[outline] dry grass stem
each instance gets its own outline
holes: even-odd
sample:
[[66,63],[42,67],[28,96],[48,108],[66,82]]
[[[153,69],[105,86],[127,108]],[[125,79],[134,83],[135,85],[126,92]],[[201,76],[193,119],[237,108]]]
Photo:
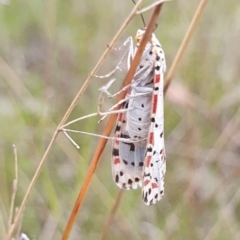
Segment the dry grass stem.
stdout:
[[165,81],[164,88],[164,93],[166,92],[175,73],[181,59],[192,36],[194,31],[206,5],[208,0],[201,0],[200,4],[199,4],[197,9],[195,13],[188,29],[185,35],[177,53],[171,66],[169,70]]
[[113,46],[120,36],[123,31],[129,23],[135,14],[139,6],[143,0],[139,0],[134,7],[128,18],[125,21],[117,33],[114,37],[109,45],[109,46],[105,51],[95,67],[94,68],[77,94],[59,124],[43,156],[35,173],[27,190],[25,195],[19,208],[19,210],[9,231],[7,235],[9,240],[11,237],[20,219],[30,194],[35,184],[44,164],[57,137],[59,132],[59,130],[61,127],[66,121],[76,105],[80,97],[82,96],[90,82],[90,81],[97,71],[109,53]]
[[[232,118],[228,123],[226,127],[223,129],[221,134],[213,146],[212,149],[206,157],[207,158],[215,158],[218,156],[214,156],[215,152],[214,153],[214,149],[222,149],[227,143],[231,138],[229,138],[228,134],[225,133],[228,132],[229,126],[231,126],[233,123],[234,122],[239,119],[240,109],[238,109],[238,110]],[[235,178],[239,177],[240,173],[240,166],[237,166],[229,175],[222,179],[216,188],[206,201],[208,201],[212,199],[218,192],[220,192],[224,185],[225,185],[231,182],[231,180],[235,179]],[[237,132],[238,130],[238,128],[237,125],[235,129],[232,129],[232,132]]]
[[[65,239],[150,239],[178,239],[179,235],[189,235],[193,239],[213,240],[226,236],[232,239],[238,239],[239,233],[238,209],[240,200],[239,179],[240,175],[239,152],[240,147],[239,114],[240,89],[236,88],[238,82],[240,53],[238,45],[240,16],[237,12],[239,1],[232,1],[230,5],[220,0],[217,5],[210,1],[205,0],[177,2],[173,0],[149,0],[106,1],[103,5],[100,1],[49,1],[44,5],[30,0],[31,11],[18,1],[7,6],[1,5],[1,30],[0,73],[1,81],[0,112],[1,138],[0,145],[2,173],[0,177],[0,213],[0,240]],[[146,29],[156,6],[167,2],[157,21],[161,26],[156,27],[154,19],[153,30],[149,27],[149,33],[161,34],[160,42],[163,46],[168,60],[167,69],[164,75],[164,128],[166,132],[165,141],[167,156],[166,192],[163,200],[151,207],[144,206],[141,200],[141,189],[130,193],[117,187],[108,168],[111,168],[112,140],[125,141],[130,144],[138,144],[139,140],[125,139],[123,135],[116,137],[114,133],[119,114],[125,114],[127,110],[121,106],[133,98],[129,93],[132,87],[132,82],[145,53],[136,52],[134,37],[137,25]],[[16,8],[25,13],[16,16]],[[77,183],[77,192],[70,189]],[[144,93],[137,95],[141,98],[148,93]],[[133,30],[132,34],[126,33]]]
[[27,202],[29,196],[36,182],[45,161],[47,158],[58,134],[58,131],[55,131],[50,143],[48,146],[46,151],[42,158],[38,167],[34,175],[28,188],[20,206],[13,223],[10,228],[8,234],[7,239],[9,239],[10,240],[13,234],[13,233],[17,226],[20,220]]
[[137,10],[137,9],[142,2],[144,0],[139,0],[136,4],[131,13],[130,13],[128,17],[122,25],[117,33],[112,40],[108,47],[103,54],[97,64],[94,68],[76,96],[72,102],[69,108],[59,124],[59,129],[65,123],[72,111],[78,102],[79,98],[82,96],[90,82],[90,81],[94,76],[101,65],[109,53],[120,36],[121,34],[130,22],[131,20],[134,16]]
[[[94,173],[96,169],[103,151],[107,143],[107,139],[100,139],[97,148],[93,157],[81,189],[77,198],[66,227],[62,236],[62,240],[67,240],[76,218],[87,192]],[[155,26],[156,21],[162,7],[162,4],[161,4],[155,8],[140,45],[136,54],[133,60],[130,68],[126,76],[122,85],[122,89],[131,82],[135,73],[136,69],[139,64],[140,60],[146,44],[150,37]],[[116,121],[117,114],[111,114],[102,135],[105,136],[109,136]],[[126,95],[126,91],[122,91],[117,98],[117,102],[121,101]],[[137,9],[138,5],[136,5],[134,9]],[[120,106],[117,106],[118,110]],[[131,19],[130,16],[130,14],[129,19]]]
[[15,145],[13,145],[14,157],[15,174],[15,179],[13,181],[13,187],[11,199],[10,209],[8,225],[8,229],[10,229],[13,219],[14,204],[17,190],[18,178],[18,164],[17,153],[17,149]]
[[117,210],[121,201],[124,191],[124,190],[120,189],[122,190],[119,191],[113,206],[112,207],[110,212],[108,216],[108,218],[105,224],[104,228],[102,232],[102,235],[100,240],[104,240],[106,237],[109,229],[112,223]]
[[172,1],[170,0],[158,0],[148,6],[143,8],[143,9],[138,10],[136,13],[137,14],[141,14],[147,11],[148,11],[153,8],[162,3],[168,1]]

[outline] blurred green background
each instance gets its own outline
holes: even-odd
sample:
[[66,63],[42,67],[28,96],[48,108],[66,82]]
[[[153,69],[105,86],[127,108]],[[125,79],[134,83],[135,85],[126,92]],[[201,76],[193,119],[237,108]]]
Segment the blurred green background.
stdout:
[[[107,237],[108,240],[133,239],[196,239],[213,240],[240,239],[240,193],[239,189],[240,159],[240,87],[239,83],[240,67],[240,6],[238,0],[228,2],[220,0],[209,2],[178,68],[165,100],[165,135],[167,158],[167,169],[165,181],[165,197],[157,204],[150,207],[145,206],[141,198],[141,191],[126,191]],[[84,81],[133,7],[131,0],[76,1],[51,0],[37,1],[10,0],[7,5],[0,3],[0,180],[0,239],[4,239],[7,227],[14,174],[14,157],[12,144],[18,148],[18,169],[19,176],[16,206],[20,204],[32,177],[57,125]],[[99,138],[78,134],[71,134],[72,138],[80,145],[81,149],[77,149],[60,133],[49,156],[27,204],[22,222],[22,232],[26,233],[30,239],[59,239],[68,219],[97,144]],[[109,142],[97,170],[71,235],[70,239],[100,239],[106,220],[118,193],[118,189],[112,179],[110,166],[111,146]],[[171,64],[200,1],[174,0],[165,4],[159,18],[156,33],[164,49],[168,68]],[[69,118],[71,120],[96,111],[99,93],[98,89],[110,79],[94,79]],[[97,124],[97,117],[75,123],[71,128],[101,134],[104,124]],[[124,52],[112,51],[97,74],[105,74],[114,68]],[[135,36],[136,30],[143,26],[140,17],[136,16],[124,32],[117,44],[119,47],[128,36]],[[118,72],[113,76],[117,79],[110,92],[117,92],[125,74],[127,66],[123,66],[123,72]],[[103,109],[108,109],[114,102],[106,100]],[[144,14],[145,20],[149,19],[151,11]],[[148,5],[152,1],[145,1],[143,5]]]

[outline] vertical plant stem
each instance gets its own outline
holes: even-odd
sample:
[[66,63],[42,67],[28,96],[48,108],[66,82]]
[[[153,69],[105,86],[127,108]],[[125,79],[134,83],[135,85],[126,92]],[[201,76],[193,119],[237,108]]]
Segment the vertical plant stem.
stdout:
[[[169,86],[174,75],[178,65],[182,57],[191,38],[198,22],[202,14],[207,2],[207,0],[202,0],[199,5],[196,11],[189,27],[186,33],[177,53],[171,66],[167,76],[166,79],[164,88],[164,92],[165,94]],[[122,198],[122,190],[120,190],[116,198],[115,204],[113,206],[111,210],[108,218],[103,231],[102,233],[101,240],[104,240],[110,227],[117,210]]]
[[100,240],[104,240],[106,237],[109,229],[112,223],[117,210],[120,204],[123,194],[124,190],[121,189],[118,193],[117,198],[116,196],[116,200],[110,212],[106,223],[102,232],[102,235]]
[[13,187],[11,200],[10,209],[8,225],[8,229],[10,228],[12,223],[13,217],[14,206],[15,198],[17,190],[18,178],[18,164],[17,153],[17,149],[15,145],[13,145],[14,157],[15,174],[15,179],[13,181]]
[[201,0],[200,4],[199,4],[197,9],[192,20],[188,29],[185,35],[177,53],[171,66],[171,67],[168,72],[165,83],[164,88],[164,92],[165,94],[175,73],[181,59],[192,36],[194,31],[206,5],[208,0]]
[[10,240],[17,225],[20,219],[27,202],[27,201],[34,186],[41,171],[43,166],[58,135],[59,131],[61,127],[66,121],[78,102],[79,98],[82,96],[90,82],[90,81],[93,77],[107,56],[115,43],[118,39],[123,31],[129,23],[133,17],[137,10],[139,6],[143,0],[139,0],[134,7],[132,11],[129,16],[122,25],[121,27],[110,43],[108,48],[107,48],[98,62],[87,79],[86,80],[81,88],[73,100],[71,104],[66,112],[63,117],[54,133],[52,138],[44,154],[34,175],[23,199],[13,223],[10,228],[7,235],[7,239]]
[[[67,240],[76,218],[84,200],[90,184],[91,180],[96,169],[103,151],[107,143],[107,139],[100,139],[98,146],[93,157],[81,189],[77,198],[66,227],[63,233],[62,240]],[[159,14],[162,7],[162,3],[155,8],[140,45],[136,54],[131,64],[131,66],[125,78],[123,83],[122,88],[130,83],[134,76],[136,69],[139,64],[140,60],[146,44],[150,37],[155,26],[156,20]],[[117,114],[111,114],[102,135],[105,136],[109,136],[116,121]],[[117,101],[118,102],[124,98],[126,94],[126,91],[124,91],[119,94]],[[138,6],[136,4],[135,8],[136,10]],[[116,108],[119,109],[120,105]]]

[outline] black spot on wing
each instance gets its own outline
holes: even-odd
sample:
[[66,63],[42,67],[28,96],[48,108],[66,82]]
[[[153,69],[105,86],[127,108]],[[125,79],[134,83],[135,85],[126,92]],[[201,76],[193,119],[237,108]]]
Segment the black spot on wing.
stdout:
[[148,190],[148,194],[150,195],[152,190],[151,189],[150,187]]
[[130,151],[135,151],[135,145],[132,143],[123,142],[123,144],[131,146],[130,147]]
[[140,179],[136,177],[135,180],[137,182],[139,182]]
[[128,179],[128,184],[132,184],[134,182],[130,179]]
[[120,125],[117,125],[115,129],[115,132],[119,132],[121,128]]
[[152,175],[150,173],[146,174],[147,173],[144,173],[144,177],[150,177]]
[[121,133],[120,137],[123,138],[129,139],[131,137],[129,135],[123,134]]
[[146,191],[144,196],[143,194],[143,198],[145,202],[147,202],[148,194]]
[[113,148],[112,155],[115,156],[119,156],[119,150],[115,148]]
[[153,150],[151,146],[147,148],[147,152],[152,152]]
[[127,161],[123,159],[124,164],[127,165],[128,165],[128,161]]

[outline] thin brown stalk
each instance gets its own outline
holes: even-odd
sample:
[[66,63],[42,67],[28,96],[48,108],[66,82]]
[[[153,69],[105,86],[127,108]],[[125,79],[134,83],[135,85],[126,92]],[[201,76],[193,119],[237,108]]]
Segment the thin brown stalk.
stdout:
[[13,223],[10,228],[7,237],[7,239],[10,240],[13,234],[13,233],[17,226],[20,220],[27,202],[28,198],[29,197],[31,192],[42,169],[44,163],[48,156],[58,134],[58,131],[55,131],[50,143],[48,146],[46,151],[42,158],[38,167],[34,175],[28,188],[20,206]]
[[17,190],[18,178],[18,166],[17,153],[17,149],[15,145],[13,145],[14,157],[15,174],[15,179],[13,181],[13,187],[11,201],[9,217],[8,226],[8,230],[11,226],[13,218],[14,204]]
[[25,195],[19,208],[18,212],[10,229],[7,235],[7,239],[10,240],[17,225],[20,219],[27,202],[27,201],[34,186],[42,169],[44,164],[57,137],[62,125],[65,123],[71,113],[78,102],[79,98],[82,96],[94,75],[95,75],[97,71],[109,53],[113,46],[120,36],[123,31],[129,23],[135,14],[139,6],[143,0],[139,0],[136,4],[129,16],[122,25],[121,27],[110,43],[108,48],[105,51],[100,59],[79,91],[72,102],[68,109],[63,117],[54,133],[52,138],[44,154],[34,175],[27,190]]
[[[223,149],[223,147],[229,140],[228,136],[225,135],[227,135],[226,132],[228,132],[231,125],[233,125],[233,123],[239,119],[240,109],[239,109],[228,123],[226,127],[222,130],[221,134],[216,142],[212,148],[213,149]],[[240,173],[240,167],[235,167],[235,169],[227,176],[221,180],[216,188],[212,193],[206,200],[206,202],[207,202],[213,199],[213,198],[217,193],[221,191],[225,185],[231,182],[231,180],[235,179],[235,178],[239,177]],[[232,134],[238,131],[238,127],[236,125],[235,129],[232,129]],[[206,157],[206,158],[210,158],[209,155],[211,156],[213,155],[213,150],[211,150],[209,154]],[[216,160],[217,158],[217,156],[215,156]]]
[[120,36],[123,31],[127,26],[130,22],[131,20],[134,16],[137,11],[138,7],[139,7],[143,0],[139,0],[136,4],[132,11],[127,18],[120,28],[119,30],[112,40],[108,47],[103,54],[95,67],[92,71],[89,76],[86,80],[82,87],[72,102],[69,108],[59,124],[59,129],[65,123],[72,111],[78,102],[79,98],[82,96],[89,84],[91,79],[92,79],[101,65]]
[[116,200],[113,206],[112,207],[107,220],[103,230],[102,233],[101,239],[99,240],[104,240],[106,237],[109,229],[112,223],[117,210],[120,204],[123,194],[124,190],[121,189],[118,193],[117,198],[116,196]]
[[177,53],[171,66],[168,72],[165,82],[164,88],[164,92],[165,94],[175,73],[181,59],[192,36],[194,31],[206,5],[208,0],[201,0],[200,4],[199,4],[197,9],[195,13],[188,29],[179,48]]
[[[100,139],[97,148],[93,157],[81,189],[77,198],[66,227],[63,233],[62,240],[67,240],[69,236],[74,223],[78,213],[82,205],[84,199],[88,190],[91,180],[96,169],[103,151],[107,143],[107,139]],[[134,76],[136,69],[139,64],[140,60],[146,44],[150,37],[155,26],[156,20],[161,10],[162,4],[156,7],[153,13],[147,28],[140,45],[136,54],[131,64],[131,66],[126,76],[122,85],[122,88],[130,83]],[[116,121],[117,114],[111,114],[105,128],[102,134],[104,136],[109,136]],[[126,94],[126,91],[124,91],[119,94],[117,101],[118,102],[124,98]],[[134,9],[137,9],[137,4]],[[115,109],[119,109],[119,105],[118,107]]]

